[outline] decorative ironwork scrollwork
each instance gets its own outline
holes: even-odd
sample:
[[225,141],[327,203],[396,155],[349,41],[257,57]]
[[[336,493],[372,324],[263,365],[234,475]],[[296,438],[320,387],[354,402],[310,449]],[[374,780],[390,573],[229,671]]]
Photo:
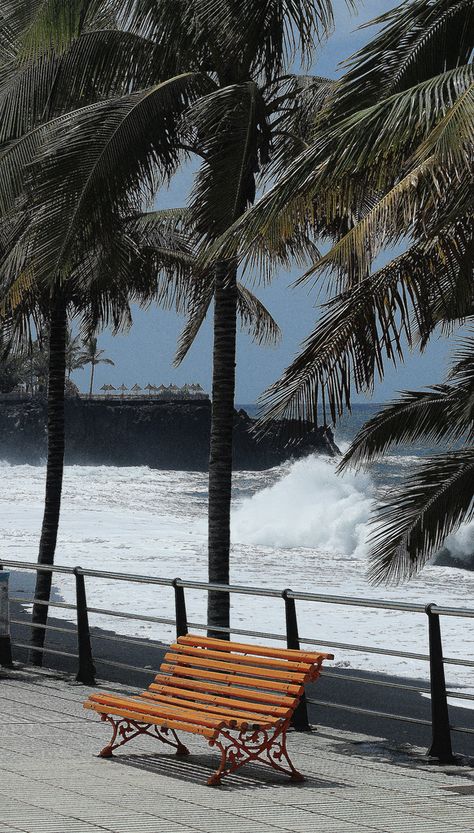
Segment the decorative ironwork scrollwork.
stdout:
[[[140,735],[147,735],[175,748],[177,755],[186,755],[190,753],[185,745],[181,743],[175,731],[166,727],[161,727],[155,724],[149,724],[129,719],[123,718],[116,720],[110,715],[102,714],[101,719],[110,722],[113,728],[113,734],[111,740],[107,746],[103,748],[99,754],[100,757],[111,757],[113,751],[136,737]],[[120,742],[116,742],[117,736],[121,738]]]
[[294,781],[301,781],[305,779],[295,768],[289,756],[286,746],[286,733],[288,726],[288,721],[272,729],[259,729],[251,732],[242,730],[236,735],[231,734],[230,730],[221,729],[219,736],[209,743],[220,749],[221,753],[221,759],[219,767],[208,781],[208,785],[216,785],[220,783],[222,777],[234,772],[246,763],[257,760],[270,766],[276,770],[289,775]]

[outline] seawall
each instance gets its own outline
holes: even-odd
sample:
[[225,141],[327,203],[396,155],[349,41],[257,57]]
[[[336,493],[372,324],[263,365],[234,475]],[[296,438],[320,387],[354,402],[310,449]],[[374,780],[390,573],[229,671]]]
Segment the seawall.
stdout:
[[[89,400],[68,398],[66,402],[66,464],[86,465],[147,466],[160,469],[205,471],[208,465],[211,406],[210,400],[182,401]],[[300,433],[296,422],[274,423],[263,437],[257,440],[252,432],[255,422],[242,410],[234,413],[234,468],[246,470],[258,470],[273,467],[291,458],[297,458],[310,453],[323,453],[334,457],[338,452],[329,429],[319,428]],[[0,402],[0,459],[15,464],[39,464],[46,458],[46,401],[42,399],[11,398]]]

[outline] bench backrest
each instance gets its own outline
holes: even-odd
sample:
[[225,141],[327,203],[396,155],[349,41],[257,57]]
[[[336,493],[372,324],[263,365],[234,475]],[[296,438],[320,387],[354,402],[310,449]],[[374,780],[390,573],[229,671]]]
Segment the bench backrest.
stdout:
[[189,634],[178,639],[166,654],[158,675],[148,690],[157,695],[161,694],[204,704],[239,705],[243,709],[280,718],[290,717],[296,706],[307,682],[317,679],[323,659],[334,659],[332,654],[282,649],[226,641]]

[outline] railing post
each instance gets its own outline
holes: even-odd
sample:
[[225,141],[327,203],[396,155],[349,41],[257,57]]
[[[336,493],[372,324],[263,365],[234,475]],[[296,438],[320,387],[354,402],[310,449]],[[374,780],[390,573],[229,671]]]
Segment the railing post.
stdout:
[[0,665],[9,668],[13,668],[11,645],[9,605],[9,572],[3,571],[3,567],[0,562]]
[[[288,587],[281,594],[285,604],[286,636],[287,636],[287,649],[293,649],[300,650],[300,646],[296,610],[295,599],[287,595],[292,591]],[[293,714],[291,724],[296,731],[310,731],[311,727],[309,723],[307,708],[306,696],[303,692],[298,705]]]
[[184,587],[178,583],[182,580],[180,578],[176,578],[171,582],[175,592],[175,607],[176,629],[176,638],[187,635],[188,631],[187,616]]
[[80,567],[76,567],[73,572],[75,576],[76,584],[77,635],[78,643],[78,671],[75,680],[87,685],[96,685],[95,676],[96,670],[93,661],[88,615],[87,603],[85,587],[85,579]]
[[428,617],[429,635],[430,675],[431,699],[432,743],[427,755],[438,758],[440,763],[452,763],[456,761],[452,752],[451,737],[444,668],[441,634],[439,616],[432,609],[435,604],[431,603],[424,608]]

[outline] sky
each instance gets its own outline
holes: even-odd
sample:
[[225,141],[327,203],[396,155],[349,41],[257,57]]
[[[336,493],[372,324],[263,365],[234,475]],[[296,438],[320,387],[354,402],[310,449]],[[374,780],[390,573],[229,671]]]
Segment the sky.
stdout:
[[[129,388],[136,383],[143,387],[147,384],[198,382],[209,392],[211,387],[212,347],[212,316],[210,312],[190,352],[179,368],[173,367],[173,358],[184,319],[171,312],[165,312],[154,307],[147,310],[134,310],[134,325],[128,334],[114,336],[107,331],[99,335],[99,345],[116,366],[100,365],[96,368],[94,389],[97,393],[104,382],[117,386],[123,383]],[[310,285],[292,289],[291,284],[302,273],[294,269],[289,273],[280,271],[268,288],[255,287],[256,292],[278,323],[283,337],[277,347],[261,347],[253,344],[247,332],[239,332],[237,346],[236,403],[254,403],[267,386],[276,380],[297,354],[302,341],[310,334],[321,314],[316,293]],[[336,77],[341,71],[339,64],[371,38],[375,29],[357,29],[360,25],[392,8],[398,0],[358,0],[358,15],[350,14],[344,0],[334,0],[335,18],[335,32],[316,56],[312,70],[315,74]],[[448,365],[449,340],[435,337],[423,355],[409,355],[401,368],[388,368],[384,380],[377,384],[372,399],[375,403],[393,399],[397,391],[418,388],[441,381]],[[178,175],[169,191],[163,191],[157,196],[157,208],[185,205],[192,182],[192,169],[188,168]],[[89,370],[74,373],[73,379],[82,391],[88,390]],[[354,402],[364,402],[368,399],[362,395],[354,397]]]

